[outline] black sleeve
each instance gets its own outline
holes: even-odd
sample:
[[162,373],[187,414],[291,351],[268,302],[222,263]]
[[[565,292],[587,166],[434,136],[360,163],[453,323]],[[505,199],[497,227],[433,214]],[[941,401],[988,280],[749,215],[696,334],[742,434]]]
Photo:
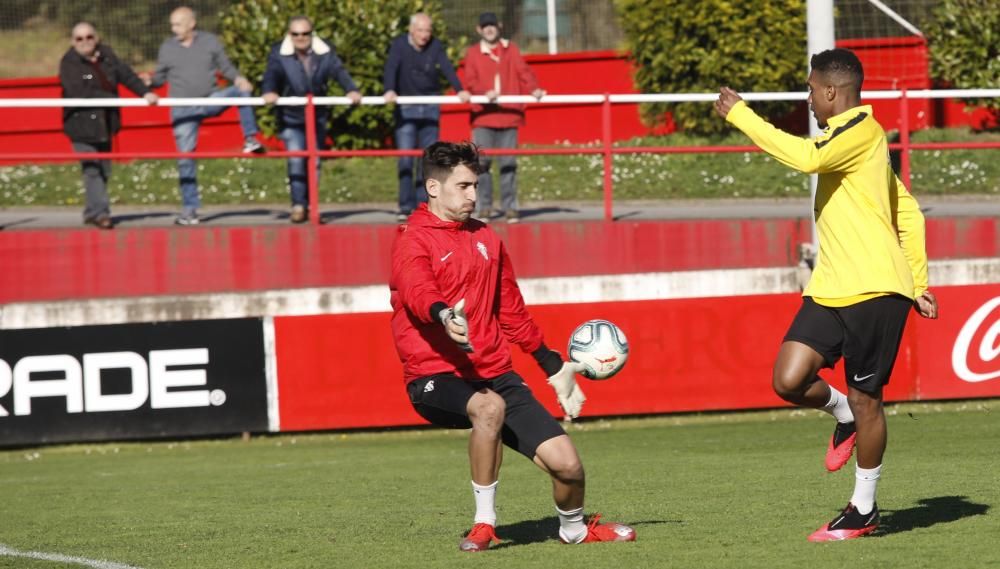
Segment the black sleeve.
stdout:
[[110,48],[106,48],[105,55],[115,68],[117,77],[123,85],[135,94],[141,97],[150,92],[150,88],[146,86],[130,66],[120,60]]
[[71,57],[73,57],[72,52],[66,54],[60,62],[59,77],[62,88],[64,98],[81,98],[86,96],[86,85],[79,70],[74,67]]
[[439,315],[441,311],[449,308],[447,304],[443,301],[439,301],[433,303],[430,308],[430,316],[433,321],[440,321]]
[[331,58],[332,76],[344,90],[345,92],[358,91],[359,90],[342,61],[336,54],[337,53],[331,51]]
[[549,378],[559,372],[563,364],[562,356],[557,352],[552,350],[542,343],[539,348],[532,352],[533,357]]
[[437,41],[437,49],[436,54],[437,64],[440,70],[456,93],[462,91],[463,87],[456,73],[453,65],[447,55],[446,51],[441,43]]
[[397,81],[398,73],[401,61],[401,55],[400,51],[397,47],[397,42],[393,41],[390,45],[388,56],[383,69],[383,81],[384,91],[396,91],[397,87]]

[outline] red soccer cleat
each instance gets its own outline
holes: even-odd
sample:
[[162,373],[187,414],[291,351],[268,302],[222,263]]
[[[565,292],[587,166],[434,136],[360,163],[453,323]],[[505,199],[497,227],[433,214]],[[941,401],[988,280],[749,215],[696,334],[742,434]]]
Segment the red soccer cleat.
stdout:
[[860,514],[855,506],[849,503],[843,512],[832,521],[814,532],[808,537],[809,541],[816,542],[838,541],[857,538],[874,532],[879,523],[879,511],[876,503],[869,514]]
[[495,534],[494,526],[486,523],[476,523],[467,535],[462,540],[459,547],[461,551],[470,552],[474,552],[487,550],[492,543],[499,543],[500,539]]
[[633,541],[637,538],[634,529],[629,526],[623,524],[612,522],[601,524],[599,522],[601,515],[596,513],[588,523],[586,537],[579,543],[602,542],[618,542]]
[[836,471],[843,467],[850,459],[855,445],[856,437],[855,422],[841,423],[838,422],[829,443],[825,458],[825,463],[826,469],[830,472]]

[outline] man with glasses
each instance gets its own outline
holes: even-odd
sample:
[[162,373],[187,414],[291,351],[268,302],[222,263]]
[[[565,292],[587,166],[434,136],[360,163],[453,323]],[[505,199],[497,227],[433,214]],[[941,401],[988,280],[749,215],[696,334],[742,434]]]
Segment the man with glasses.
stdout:
[[[174,37],[165,40],[159,50],[157,68],[147,84],[157,87],[169,82],[169,96],[173,98],[226,97],[249,97],[252,90],[251,84],[230,61],[217,37],[213,34],[196,29],[196,14],[191,8],[182,5],[170,14],[170,26]],[[180,106],[170,108],[174,136],[178,152],[191,152],[196,149],[199,127],[204,119],[217,116],[226,110],[225,106]],[[179,159],[178,164],[180,189],[183,207],[181,214],[175,221],[180,225],[191,225],[199,223],[197,209],[201,206],[196,176],[196,165],[192,159]],[[265,151],[255,137],[258,132],[253,108],[249,106],[238,106],[239,117],[244,139],[243,153],[257,153]],[[216,90],[216,72],[232,82],[232,86]]]
[[[348,99],[354,104],[360,103],[362,95],[331,44],[315,35],[312,21],[303,14],[290,19],[286,38],[274,45],[269,55],[261,87],[265,102],[270,105],[274,104],[280,96],[302,97],[311,94],[315,96],[327,96],[330,81],[335,80],[344,90]],[[287,164],[292,206],[289,221],[296,223],[305,222],[308,216],[308,192],[306,158],[289,158]],[[305,110],[302,106],[281,106],[276,109],[279,133],[288,151],[297,151],[306,149]],[[315,113],[317,142],[321,149],[326,147],[327,124],[330,114],[329,106],[318,106]],[[315,166],[319,172],[319,160]]]
[[[393,103],[398,95],[407,96],[420,96],[439,95],[441,90],[440,75],[444,76],[463,103],[468,102],[470,95],[462,86],[442,43],[433,36],[433,22],[429,15],[421,12],[411,15],[408,33],[396,37],[390,46],[384,69],[383,82],[386,90],[384,96],[387,103]],[[401,149],[425,148],[437,141],[439,134],[440,106],[432,104],[402,105],[393,110],[396,127],[394,135],[396,148]],[[414,157],[404,156],[397,160],[397,172],[399,185],[397,221],[404,222],[419,203],[427,202],[427,197],[422,176],[418,172],[414,183]]]
[[[82,21],[72,28],[72,45],[60,62],[59,74],[63,98],[118,98],[118,84],[123,84],[135,94],[144,97],[149,104],[156,104],[158,99],[128,65],[120,61],[110,47],[102,43],[93,25]],[[114,135],[120,130],[121,122],[119,107],[96,108],[92,107],[63,107],[63,130],[71,141],[75,151],[85,153],[110,152]],[[111,229],[113,225],[107,188],[111,165],[110,160],[81,160],[86,199],[84,213],[84,223],[93,225],[101,229]]]

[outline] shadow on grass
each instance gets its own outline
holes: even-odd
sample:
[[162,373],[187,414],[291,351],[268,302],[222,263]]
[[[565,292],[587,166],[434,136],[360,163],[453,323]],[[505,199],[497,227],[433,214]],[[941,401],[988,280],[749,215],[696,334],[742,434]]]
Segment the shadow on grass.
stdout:
[[641,216],[642,212],[638,210],[628,211],[614,216],[613,219],[615,221]]
[[288,219],[289,215],[287,212],[281,212],[278,210],[260,208],[256,209],[234,210],[209,214],[201,216],[201,221],[204,223],[235,217],[269,217],[273,219]]
[[542,207],[526,209],[521,209],[519,213],[522,219],[541,215],[559,213],[579,213],[580,209],[569,207],[551,206],[549,207]]
[[[511,524],[497,526],[496,534],[503,542],[490,549],[496,549],[544,542],[558,539],[559,518],[555,516],[550,516],[537,520],[527,520]],[[682,524],[684,520],[656,520],[626,521],[609,519],[608,521],[620,521],[637,529],[643,526],[659,524]]]
[[354,216],[376,213],[383,213],[387,216],[387,221],[394,219],[396,214],[394,210],[384,209],[370,209],[327,210],[320,213],[320,222],[323,224],[331,223]]
[[5,223],[0,224],[0,230],[2,230],[20,225],[28,224],[37,221],[38,218],[31,217],[33,218],[26,218],[15,220]]
[[174,217],[178,214],[167,212],[145,212],[143,213],[139,213],[115,215],[112,216],[112,220],[115,225],[122,223],[126,223],[136,221],[140,221],[148,219],[170,217]]
[[916,529],[930,527],[937,524],[957,521],[964,518],[986,514],[991,506],[968,501],[966,496],[942,496],[918,500],[918,506],[900,510],[882,510],[881,515],[881,523],[876,537],[883,537],[888,535],[910,531]]

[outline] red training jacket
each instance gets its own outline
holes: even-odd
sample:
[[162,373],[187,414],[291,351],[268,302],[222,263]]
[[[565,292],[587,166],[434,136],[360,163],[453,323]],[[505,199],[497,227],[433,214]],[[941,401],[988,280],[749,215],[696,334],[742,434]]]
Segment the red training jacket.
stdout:
[[[426,204],[420,204],[405,225],[401,226],[392,248],[392,268],[389,282],[393,312],[391,325],[396,347],[403,366],[405,382],[436,374],[451,373],[468,380],[490,379],[512,370],[509,341],[529,353],[538,349],[543,342],[543,337],[527,310],[517,283],[511,261],[499,236],[483,222],[473,219],[464,223],[444,221],[429,211]],[[448,336],[443,325],[431,311],[433,303],[443,302],[452,308],[461,298],[465,299],[472,353],[466,353]]]
[[[516,44],[502,38],[496,49],[498,55],[489,53],[482,42],[475,43],[467,49],[464,61],[464,77],[463,84],[472,94],[482,95],[493,89],[502,95],[519,95],[530,94],[539,87],[537,79],[524,60]],[[471,106],[471,123],[473,127],[512,128],[523,126],[525,104],[483,105],[475,105]]]

